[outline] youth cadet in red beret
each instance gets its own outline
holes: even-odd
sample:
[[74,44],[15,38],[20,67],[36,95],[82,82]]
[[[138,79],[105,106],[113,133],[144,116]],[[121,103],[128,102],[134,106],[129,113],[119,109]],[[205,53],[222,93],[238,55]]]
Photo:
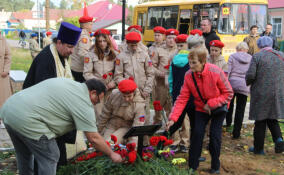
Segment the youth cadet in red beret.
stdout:
[[96,119],[99,120],[99,117],[102,111],[103,106],[108,96],[111,92],[116,86],[116,85],[113,79],[114,77],[113,75],[115,67],[115,61],[118,54],[113,47],[112,43],[109,36],[110,32],[106,29],[100,29],[95,32],[95,43],[90,49],[87,55],[85,55],[84,60],[84,66],[83,75],[86,80],[92,79],[94,78],[103,82],[106,87],[107,87],[107,91],[104,97],[98,104],[94,106],[96,115]]
[[82,32],[80,37],[78,43],[74,49],[74,51],[72,55],[70,56],[71,60],[71,68],[72,74],[75,80],[76,81],[80,82],[84,82],[85,80],[83,76],[84,62],[84,58],[87,54],[91,46],[91,41],[90,34],[88,33],[92,32],[93,17],[90,17],[87,10],[86,3],[84,3],[84,15],[79,19],[80,25],[81,30],[82,28]]
[[46,31],[46,36],[43,40],[43,48],[52,43],[52,38],[51,40],[52,32],[48,31],[47,33]]
[[121,81],[128,78],[132,77],[136,83],[141,93],[142,98],[145,99],[146,112],[145,121],[148,121],[150,114],[150,106],[149,108],[150,96],[152,90],[154,75],[153,69],[152,62],[148,55],[148,52],[143,51],[138,45],[141,40],[140,34],[136,32],[131,32],[126,35],[126,41],[127,45],[126,49],[121,52],[117,57],[115,64],[115,73],[114,78],[117,85]]
[[[142,43],[143,37],[142,33],[143,31],[141,26],[139,25],[133,25],[127,28],[128,32],[128,33],[133,32],[139,33],[141,38],[140,41],[142,42],[138,42],[138,47],[142,49],[143,51],[148,53],[148,47],[147,47]],[[118,48],[119,52],[121,52],[126,49],[127,49],[127,44],[125,39]]]
[[164,28],[160,26],[157,26],[153,29],[154,33],[154,42],[149,48],[149,55],[152,60],[153,55],[154,57],[155,52],[154,52],[156,48],[161,47],[165,45],[165,37],[166,29],[164,29]]
[[[176,44],[175,39],[179,32],[175,29],[169,29],[165,31],[166,37],[165,43],[166,44],[161,47],[156,48],[152,57],[153,66],[155,75],[155,83],[154,81],[155,86],[153,92],[153,101],[160,101],[161,105],[163,106],[167,116],[168,116],[171,110],[172,105],[171,104],[171,99],[169,94],[168,83],[168,68],[170,64],[172,58],[177,52],[177,48]],[[161,123],[162,119],[162,116],[160,111],[155,111],[154,122],[155,123]]]
[[103,136],[105,140],[110,141],[113,133],[117,138],[117,143],[120,144],[133,143],[133,142],[137,144],[137,137],[131,137],[126,140],[123,139],[123,137],[129,129],[133,126],[140,126],[144,125],[145,119],[145,99],[141,95],[139,90],[136,84],[133,80],[126,79],[121,81],[118,85],[118,89],[113,90],[106,102],[103,108],[102,113],[98,122],[98,130]]
[[228,67],[227,63],[224,58],[221,54],[222,52],[222,48],[224,47],[224,43],[223,43],[219,40],[213,40],[209,43],[210,47],[210,54],[208,60],[209,63],[214,64],[218,66],[220,68],[226,73],[228,69]]

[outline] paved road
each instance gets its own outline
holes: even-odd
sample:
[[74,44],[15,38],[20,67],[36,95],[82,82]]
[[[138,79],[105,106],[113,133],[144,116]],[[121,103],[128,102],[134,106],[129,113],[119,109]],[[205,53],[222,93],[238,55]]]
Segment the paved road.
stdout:
[[[19,44],[19,40],[15,40],[7,39],[8,44],[12,47],[16,47],[21,48],[21,45]],[[27,38],[26,41],[25,39],[26,43],[25,49],[29,49],[29,44]]]

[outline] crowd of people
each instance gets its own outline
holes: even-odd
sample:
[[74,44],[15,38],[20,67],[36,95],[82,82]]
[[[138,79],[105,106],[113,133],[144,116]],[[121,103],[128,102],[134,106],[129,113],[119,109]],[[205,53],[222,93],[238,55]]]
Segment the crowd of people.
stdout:
[[[93,146],[107,155],[115,162],[122,162],[120,155],[113,152],[106,144],[105,140],[110,141],[112,133],[118,138],[118,143],[125,144],[131,142],[137,143],[137,137],[122,138],[131,127],[155,124],[162,124],[163,116],[161,111],[155,111],[152,123],[150,119],[150,101],[159,101],[162,106],[168,119],[164,134],[173,138],[174,142],[171,146],[171,150],[189,153],[189,167],[196,171],[200,162],[205,160],[201,157],[203,140],[209,133],[209,151],[212,159],[210,173],[215,174],[220,174],[220,158],[222,130],[224,119],[228,128],[232,125],[232,115],[236,98],[236,107],[232,139],[240,139],[242,126],[247,98],[250,93],[250,107],[249,120],[255,120],[253,147],[249,150],[255,154],[264,154],[264,142],[266,126],[270,129],[275,145],[275,153],[282,153],[284,149],[284,143],[279,124],[278,119],[284,118],[284,89],[283,85],[284,75],[284,54],[276,50],[276,40],[270,32],[264,32],[261,37],[257,35],[257,26],[252,26],[250,35],[237,45],[236,52],[230,56],[227,63],[222,55],[224,44],[216,34],[209,19],[202,19],[201,24],[201,30],[195,29],[191,31],[189,35],[181,34],[175,29],[165,29],[159,25],[153,29],[155,41],[149,49],[142,42],[142,28],[138,25],[130,26],[122,44],[116,47],[109,30],[100,29],[93,33],[96,43],[92,44],[90,32],[92,31],[93,18],[85,14],[79,19],[80,28],[62,21],[57,37],[52,40],[48,37],[42,50],[37,49],[36,43],[30,45],[32,51],[33,61],[23,85],[23,90],[8,98],[11,94],[8,87],[0,89],[0,115],[15,148],[18,168],[20,174],[55,174],[58,167],[66,164],[68,156],[66,144],[84,143],[83,137],[78,137],[82,131]],[[11,62],[11,55],[5,39],[0,37],[1,47],[0,53],[2,70],[0,80],[0,86],[9,85],[9,69]],[[145,137],[144,146],[149,145],[148,138]],[[271,29],[268,23],[267,30]]]

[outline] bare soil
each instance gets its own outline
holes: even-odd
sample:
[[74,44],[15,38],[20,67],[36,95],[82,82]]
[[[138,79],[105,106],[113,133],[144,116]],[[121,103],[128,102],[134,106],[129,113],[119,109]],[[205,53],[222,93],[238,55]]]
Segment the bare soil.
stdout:
[[[268,130],[265,142],[265,155],[256,155],[252,153],[248,152],[248,148],[253,145],[253,126],[249,125],[242,129],[242,134],[240,139],[234,140],[232,139],[230,130],[224,129],[222,141],[222,147],[220,159],[221,159],[221,168],[220,170],[222,175],[284,175],[284,153],[278,154],[274,153],[274,144],[271,138],[270,132]],[[15,174],[16,170],[16,161],[14,155],[4,155],[2,152],[0,155],[0,174],[10,175]],[[209,175],[210,164],[211,160],[209,152],[206,148],[209,142],[205,140],[203,148],[202,156],[207,158],[205,162],[201,162],[197,173],[200,175]],[[182,157],[187,159],[188,155],[187,154],[177,153],[174,157]],[[282,132],[284,131],[284,124],[281,124]],[[186,168],[187,164],[182,167]]]

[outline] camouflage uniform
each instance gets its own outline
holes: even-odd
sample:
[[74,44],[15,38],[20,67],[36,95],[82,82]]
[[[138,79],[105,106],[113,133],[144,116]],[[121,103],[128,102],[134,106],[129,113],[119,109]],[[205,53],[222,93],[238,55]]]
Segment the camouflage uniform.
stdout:
[[[98,130],[103,136],[105,140],[110,141],[111,139],[111,134],[116,135],[119,143],[124,143],[123,137],[129,129],[133,126],[140,126],[144,125],[145,113],[145,101],[142,97],[138,89],[135,90],[135,94],[132,103],[126,102],[123,97],[123,95],[118,89],[114,89],[107,99],[102,111],[102,113],[98,122]],[[135,142],[137,145],[137,137],[131,137],[127,142]]]

